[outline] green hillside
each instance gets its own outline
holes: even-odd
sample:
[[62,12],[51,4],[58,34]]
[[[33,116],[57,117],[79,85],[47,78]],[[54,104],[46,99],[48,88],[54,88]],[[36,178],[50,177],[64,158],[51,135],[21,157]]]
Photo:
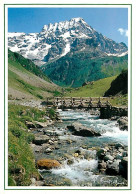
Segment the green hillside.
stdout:
[[45,67],[43,67],[43,72],[55,83],[61,86],[78,87],[82,86],[83,83],[87,81],[94,81],[108,77],[111,77],[120,73],[123,69],[127,68],[128,64],[128,57],[127,55],[122,57],[108,56],[99,58],[94,56],[92,59],[92,55],[88,52],[81,52],[75,53],[77,52],[73,53],[70,53],[54,62],[53,62],[49,64]]
[[[61,90],[60,87],[59,87],[53,83],[42,73],[40,69],[33,64],[30,60],[26,59],[20,55],[16,53],[9,51],[8,60],[8,93],[9,99],[43,99],[48,96],[54,96],[59,95]],[[30,64],[30,68],[29,66]]]
[[106,91],[110,88],[111,82],[118,76],[114,76],[110,77],[98,80],[98,81],[91,82],[85,86],[74,89],[70,89],[68,90],[70,91],[66,90],[65,96],[72,97],[102,97]]
[[110,95],[114,96],[118,94],[127,94],[128,90],[128,70],[123,70],[120,75],[118,75],[116,79],[113,81],[112,80],[111,87],[106,91],[104,96],[110,96]]
[[[37,76],[49,82],[51,82],[49,78],[46,76],[45,75],[38,66],[37,66],[30,60],[25,58],[21,55],[15,52],[13,52],[9,50],[8,51],[8,59],[9,61],[13,61],[17,63],[15,64],[14,62],[14,65],[19,64],[23,67],[30,72],[31,72]],[[20,68],[20,66],[17,67]]]

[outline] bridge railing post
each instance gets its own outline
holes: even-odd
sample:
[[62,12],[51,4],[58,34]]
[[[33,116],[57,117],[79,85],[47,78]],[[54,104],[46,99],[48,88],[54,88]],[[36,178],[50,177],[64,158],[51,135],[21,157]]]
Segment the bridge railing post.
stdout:
[[110,103],[107,99],[106,104],[108,107],[112,107],[111,103]]
[[91,107],[93,106],[92,99],[90,96],[89,101],[88,107],[92,108]]
[[100,97],[99,96],[99,100],[97,104],[97,107],[101,107],[102,105]]
[[63,98],[63,105],[66,105],[65,98]]

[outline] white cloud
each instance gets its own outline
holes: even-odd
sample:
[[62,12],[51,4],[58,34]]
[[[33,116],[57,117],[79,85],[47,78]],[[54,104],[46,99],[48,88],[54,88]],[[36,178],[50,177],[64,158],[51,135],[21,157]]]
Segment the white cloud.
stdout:
[[125,35],[126,36],[128,37],[128,30],[126,30]]
[[121,28],[119,28],[118,31],[119,31],[121,35],[129,37],[128,36],[128,30]]

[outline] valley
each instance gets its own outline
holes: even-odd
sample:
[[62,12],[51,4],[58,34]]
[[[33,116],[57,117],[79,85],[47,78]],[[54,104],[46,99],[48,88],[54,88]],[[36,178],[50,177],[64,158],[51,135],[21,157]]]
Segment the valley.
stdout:
[[[128,186],[128,157],[129,153],[128,146],[129,129],[127,116],[128,110],[128,47],[123,43],[118,43],[104,36],[95,30],[90,26],[81,18],[73,18],[68,21],[64,21],[53,24],[45,25],[39,33],[9,33],[8,42],[8,147],[8,186],[28,186],[39,187],[72,186],[93,188],[94,187],[118,187],[122,188]],[[87,104],[91,98],[97,99],[97,103],[95,107],[91,106]],[[87,105],[74,107],[75,98]],[[62,104],[67,98],[71,104],[65,110]],[[108,99],[109,104],[101,105],[100,99]],[[53,104],[54,97],[59,105]],[[49,103],[48,99],[52,99]]]

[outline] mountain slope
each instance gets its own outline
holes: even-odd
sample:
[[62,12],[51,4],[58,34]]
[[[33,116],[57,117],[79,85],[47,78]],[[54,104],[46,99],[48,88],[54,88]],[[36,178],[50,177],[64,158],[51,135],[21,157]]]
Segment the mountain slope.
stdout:
[[116,79],[113,81],[112,82],[110,88],[105,92],[104,96],[110,96],[110,95],[114,96],[118,94],[123,95],[128,93],[128,70],[123,70],[120,75],[118,75]]
[[91,82],[84,86],[74,89],[75,88],[71,89],[66,89],[66,91],[65,96],[70,97],[102,97],[104,95],[105,91],[107,91],[110,87],[112,81],[115,80],[116,76],[112,76],[114,77],[110,77]]
[[64,21],[57,23],[53,24],[45,25],[44,26],[40,33],[32,33],[28,34],[24,33],[9,33],[8,43],[9,49],[15,52],[19,53],[26,58],[33,60],[34,63],[39,66],[46,65],[46,63],[51,62],[60,58],[66,55],[67,53],[83,51],[92,53],[92,58],[99,56],[122,56],[127,54],[127,46],[123,43],[117,43],[113,40],[109,39],[96,31],[90,26],[81,18],[73,18],[68,21]]
[[[35,66],[31,61],[17,54],[13,53],[10,51],[9,50],[8,67],[8,93],[9,99],[43,99],[48,96],[52,96],[55,95],[61,91],[61,89],[56,85],[51,82],[45,80],[49,80],[46,76],[41,74],[43,77],[41,78],[35,75],[36,74],[38,74],[42,71],[39,69],[38,68],[36,72]],[[28,64],[29,67],[29,63],[31,67],[30,71],[29,71],[26,69],[25,69]],[[31,72],[33,72],[34,69],[35,74]],[[25,67],[24,69],[24,65],[26,65]]]
[[103,57],[101,58],[99,57],[92,59],[92,53],[88,52],[79,52],[78,53],[74,53],[74,54],[70,53],[65,56],[61,58],[55,62],[49,64],[45,67],[43,67],[43,70],[48,77],[55,83],[62,86],[80,87],[84,82],[89,81],[93,81],[108,77],[110,77],[118,74],[123,70],[121,69],[126,69],[128,64],[128,59],[127,55],[122,57],[117,57],[113,56],[107,57]]
[[23,67],[30,72],[31,72],[37,76],[45,80],[46,81],[51,82],[49,78],[46,76],[45,75],[38,66],[37,66],[30,60],[25,58],[19,54],[15,52],[13,52],[9,50],[8,51],[8,59],[14,61],[18,63]]

